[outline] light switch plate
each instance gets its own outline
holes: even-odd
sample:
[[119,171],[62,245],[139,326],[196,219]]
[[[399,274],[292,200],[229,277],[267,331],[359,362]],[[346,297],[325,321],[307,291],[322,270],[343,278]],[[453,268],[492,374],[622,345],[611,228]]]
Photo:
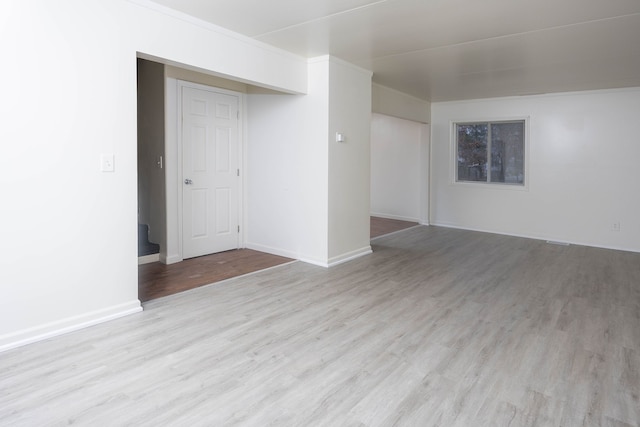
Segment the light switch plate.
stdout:
[[104,172],[114,172],[115,168],[114,161],[114,155],[112,154],[102,154],[101,157],[101,171]]

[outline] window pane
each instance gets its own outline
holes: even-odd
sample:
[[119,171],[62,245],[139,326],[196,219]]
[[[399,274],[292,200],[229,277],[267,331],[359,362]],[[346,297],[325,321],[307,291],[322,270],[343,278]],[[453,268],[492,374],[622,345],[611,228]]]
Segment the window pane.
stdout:
[[457,124],[457,144],[458,170],[457,177],[458,181],[487,181],[487,147],[488,124]]
[[508,123],[495,123],[491,124],[491,182],[507,183],[512,184],[522,184],[524,181],[524,122],[510,122]]

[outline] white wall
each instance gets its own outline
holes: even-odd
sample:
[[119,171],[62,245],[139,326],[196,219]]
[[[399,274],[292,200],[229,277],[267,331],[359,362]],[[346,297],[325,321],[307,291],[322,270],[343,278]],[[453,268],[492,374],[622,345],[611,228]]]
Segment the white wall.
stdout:
[[[139,310],[137,295],[136,56],[138,52],[231,76],[250,83],[291,92],[305,92],[307,83],[306,60],[185,17],[177,17],[125,0],[103,1],[98,0],[22,1],[0,1],[0,47],[5,63],[0,72],[4,85],[0,122],[3,144],[0,159],[0,185],[2,189],[0,279],[0,350]],[[115,154],[115,173],[100,173],[100,153]]]
[[[622,90],[585,92],[432,104],[431,219],[434,224],[634,251],[640,251],[640,191],[638,175],[638,160],[640,156],[640,135],[634,129],[640,115],[640,88]],[[451,146],[451,125],[452,121],[496,119],[529,116],[528,163],[528,189],[522,190],[505,187],[492,187],[453,183],[453,161]],[[613,231],[613,225],[620,222],[620,231]]]
[[372,112],[386,115],[422,123],[430,123],[430,102],[417,98],[405,93],[374,83],[372,86]]
[[[332,265],[371,252],[369,212],[370,202],[370,165],[371,73],[335,58],[329,58],[329,117],[328,136],[329,160],[328,239],[328,263]],[[336,142],[336,135],[339,131],[345,137],[345,142]]]
[[422,203],[427,198],[422,196],[426,192],[428,185],[428,176],[422,172],[428,167],[428,157],[424,159],[424,154],[428,154],[428,141],[429,133],[427,125],[411,121],[374,113],[371,122],[371,215],[380,217],[425,223],[427,220]]
[[[125,31],[120,31],[121,39],[127,43],[127,37],[135,37],[128,44],[138,52],[141,57],[151,59],[160,58],[163,63],[197,71],[204,71],[217,76],[255,85],[292,93],[306,93],[307,81],[305,59],[263,43],[186,15],[173,11],[148,0],[119,0],[114,2],[122,7],[119,15],[110,17],[125,27]],[[101,2],[93,0],[87,3]]]
[[326,131],[328,124],[328,94],[326,87],[328,70],[317,67],[309,67],[310,80],[309,91],[306,96],[279,94],[249,94],[247,98],[247,120],[248,124],[247,141],[246,194],[247,205],[246,240],[247,247],[322,265],[326,263],[327,243],[327,162]]
[[[368,218],[369,196],[369,155],[370,73],[330,57],[321,57],[309,61],[309,79],[308,94],[303,96],[252,93],[248,95],[247,178],[247,225],[246,246],[252,248],[295,258],[318,265],[327,266],[370,251]],[[344,132],[348,142],[339,145],[335,141],[336,131]]]

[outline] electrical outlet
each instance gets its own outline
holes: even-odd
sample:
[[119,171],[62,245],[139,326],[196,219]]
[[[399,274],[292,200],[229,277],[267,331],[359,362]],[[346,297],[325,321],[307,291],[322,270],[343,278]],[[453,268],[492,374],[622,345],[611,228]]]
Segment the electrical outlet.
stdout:
[[612,231],[619,232],[620,230],[620,223],[621,222],[617,221],[612,224]]

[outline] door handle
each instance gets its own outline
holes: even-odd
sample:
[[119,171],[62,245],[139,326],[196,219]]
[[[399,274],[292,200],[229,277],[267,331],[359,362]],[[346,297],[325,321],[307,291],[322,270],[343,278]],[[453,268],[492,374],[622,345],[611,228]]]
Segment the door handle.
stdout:
[[185,179],[184,182],[184,184],[189,185],[193,184],[193,181],[190,179]]

